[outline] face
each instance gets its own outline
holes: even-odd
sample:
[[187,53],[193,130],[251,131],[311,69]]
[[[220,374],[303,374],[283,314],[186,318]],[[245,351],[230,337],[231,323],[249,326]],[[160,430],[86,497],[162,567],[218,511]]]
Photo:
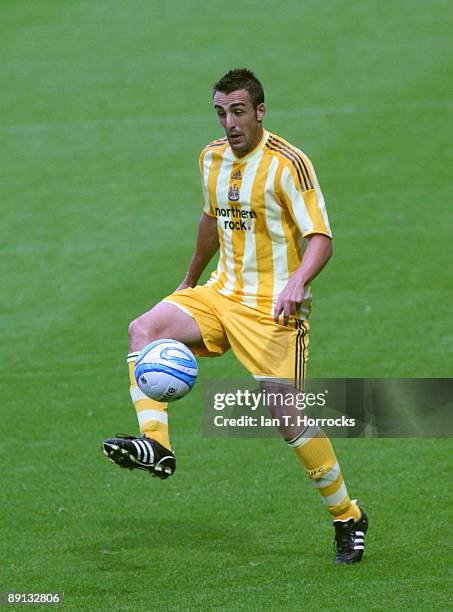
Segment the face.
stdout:
[[248,91],[244,89],[240,89],[227,94],[216,91],[213,98],[215,110],[230,145],[233,150],[238,157],[243,157],[255,147],[259,142],[262,136],[262,123],[265,113],[265,107],[262,103],[255,109],[251,101]]

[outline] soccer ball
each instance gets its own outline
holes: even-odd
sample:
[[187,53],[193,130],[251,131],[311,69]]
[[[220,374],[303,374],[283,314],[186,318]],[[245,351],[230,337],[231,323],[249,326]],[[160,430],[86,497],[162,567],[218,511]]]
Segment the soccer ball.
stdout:
[[135,364],[135,379],[140,390],[148,397],[157,401],[168,402],[182,398],[190,391],[195,383],[198,372],[197,363],[193,354],[187,346],[180,342],[170,339],[161,339],[148,344],[141,352]]

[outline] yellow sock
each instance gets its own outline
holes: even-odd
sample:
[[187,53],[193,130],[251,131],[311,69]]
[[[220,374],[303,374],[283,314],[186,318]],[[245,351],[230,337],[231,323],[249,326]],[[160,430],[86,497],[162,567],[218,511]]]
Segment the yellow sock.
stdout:
[[138,387],[135,379],[134,370],[135,363],[139,353],[135,352],[128,355],[127,360],[129,370],[130,386],[130,394],[135,407],[141,433],[150,438],[154,439],[167,449],[171,450],[169,438],[168,425],[167,403],[158,402],[147,397]]
[[331,442],[320,428],[310,428],[307,432],[288,443],[295,450],[296,454],[303,465],[308,476],[320,493],[328,510],[335,520],[347,520],[352,517],[356,522],[360,517],[360,511],[356,503],[350,500]]

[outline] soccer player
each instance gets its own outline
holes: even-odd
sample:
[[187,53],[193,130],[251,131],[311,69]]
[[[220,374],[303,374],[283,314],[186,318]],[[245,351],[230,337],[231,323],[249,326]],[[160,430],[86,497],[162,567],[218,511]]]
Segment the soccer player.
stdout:
[[[238,359],[256,379],[270,384],[274,381],[291,381],[295,388],[300,388],[305,376],[311,303],[311,283],[332,255],[331,232],[322,193],[312,164],[305,154],[287,141],[263,128],[265,109],[263,87],[252,71],[236,68],[228,73],[213,86],[213,104],[225,136],[209,143],[199,157],[203,196],[203,205],[195,251],[186,275],[176,291],[129,325],[130,351],[128,357],[131,396],[137,413],[141,437],[126,436],[107,439],[103,444],[104,454],[121,467],[143,469],[163,479],[174,473],[176,465],[169,439],[167,405],[148,398],[138,389],[134,375],[134,364],[141,349],[154,340],[170,338],[186,343],[199,356],[221,355],[231,348]],[[295,452],[332,516],[335,532],[337,563],[352,563],[361,561],[368,522],[365,512],[349,496],[331,443],[322,430],[311,428],[293,431],[284,438]],[[206,285],[198,286],[197,282],[208,263],[220,248],[217,268]]]

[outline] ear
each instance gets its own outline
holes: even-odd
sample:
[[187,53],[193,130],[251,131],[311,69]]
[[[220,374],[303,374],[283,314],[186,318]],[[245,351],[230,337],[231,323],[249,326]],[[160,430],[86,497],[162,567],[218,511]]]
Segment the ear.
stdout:
[[266,108],[264,103],[262,103],[258,105],[256,109],[256,115],[258,122],[262,122],[266,113]]

